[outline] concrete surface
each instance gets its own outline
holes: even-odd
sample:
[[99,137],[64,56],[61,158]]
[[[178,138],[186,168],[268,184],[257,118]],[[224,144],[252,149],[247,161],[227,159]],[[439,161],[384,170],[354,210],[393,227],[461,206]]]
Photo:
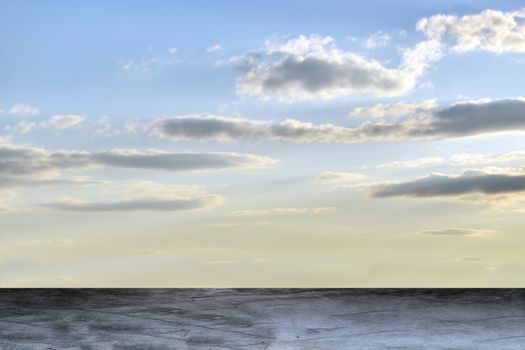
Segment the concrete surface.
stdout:
[[505,289],[493,290],[385,289],[99,289],[0,289],[0,349],[101,349],[124,350],[204,349],[407,349],[525,349],[525,290]]

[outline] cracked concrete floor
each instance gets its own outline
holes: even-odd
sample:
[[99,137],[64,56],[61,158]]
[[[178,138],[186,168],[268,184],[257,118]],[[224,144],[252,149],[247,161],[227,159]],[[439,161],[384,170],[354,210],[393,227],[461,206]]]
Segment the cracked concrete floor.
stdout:
[[0,289],[0,349],[102,349],[125,350],[200,349],[426,349],[525,349],[525,290],[513,289],[479,290],[435,289],[21,289]]

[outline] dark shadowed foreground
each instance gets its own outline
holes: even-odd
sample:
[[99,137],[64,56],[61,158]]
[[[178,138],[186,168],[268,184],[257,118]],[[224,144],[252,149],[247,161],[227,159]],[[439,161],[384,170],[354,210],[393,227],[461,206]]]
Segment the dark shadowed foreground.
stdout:
[[103,289],[37,289],[19,290],[0,290],[0,349],[104,349],[127,350],[194,349],[472,349],[525,349],[525,290],[501,289],[497,290],[323,289]]

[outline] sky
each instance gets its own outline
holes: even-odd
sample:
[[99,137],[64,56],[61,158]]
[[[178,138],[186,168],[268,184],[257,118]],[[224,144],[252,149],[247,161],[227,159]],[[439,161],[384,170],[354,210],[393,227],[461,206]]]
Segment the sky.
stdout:
[[0,4],[0,287],[524,287],[525,206],[525,1],[332,1],[106,1],[72,2],[19,0]]

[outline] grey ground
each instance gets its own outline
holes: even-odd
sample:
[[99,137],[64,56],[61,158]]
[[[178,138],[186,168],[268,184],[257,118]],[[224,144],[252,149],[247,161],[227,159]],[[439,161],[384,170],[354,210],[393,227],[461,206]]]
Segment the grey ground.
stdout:
[[340,289],[84,289],[0,289],[0,349],[101,349],[124,350],[203,349],[459,349],[525,349],[525,290],[510,289],[482,290]]

